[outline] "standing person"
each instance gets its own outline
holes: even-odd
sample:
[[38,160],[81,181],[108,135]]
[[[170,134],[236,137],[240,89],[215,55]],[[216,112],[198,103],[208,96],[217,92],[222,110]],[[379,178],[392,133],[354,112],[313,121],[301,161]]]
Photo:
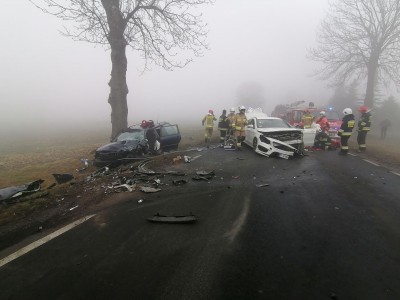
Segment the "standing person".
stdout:
[[245,113],[246,110],[244,106],[240,106],[242,107],[239,107],[239,113],[237,113],[233,119],[233,123],[231,124],[234,129],[234,134],[236,138],[236,148],[241,151],[241,143],[244,141],[245,137],[245,127],[247,124],[247,119]]
[[302,117],[303,128],[311,128],[311,126],[314,120],[314,117],[308,109],[304,110],[304,113]]
[[329,122],[328,121],[326,117],[326,113],[325,111],[321,111],[319,117],[316,121],[316,124],[320,125],[322,131],[324,132],[328,132],[330,128]]
[[384,120],[380,122],[381,130],[381,139],[385,139],[386,137],[387,131],[390,126],[391,126],[391,122],[390,120],[386,118],[385,120],[384,118]]
[[228,136],[233,136],[234,128],[232,126],[235,115],[235,109],[233,106],[230,110],[230,112],[228,116],[227,116],[229,123]]
[[352,133],[353,129],[355,125],[355,119],[351,108],[345,108],[343,111],[344,116],[342,120],[342,124],[338,132],[338,134],[341,138],[341,149],[339,153],[339,155],[347,155],[349,149],[348,145],[348,141]]
[[366,106],[361,106],[358,111],[362,114],[358,123],[358,132],[357,139],[358,145],[359,147],[357,151],[358,153],[365,152],[366,150],[366,136],[369,131],[370,131],[371,123],[371,115],[370,111],[372,111]]
[[225,141],[225,139],[229,126],[229,120],[227,116],[226,115],[226,110],[224,109],[220,117],[219,116],[218,129],[220,132],[220,141],[223,142]]
[[154,155],[157,154],[156,143],[158,139],[159,141],[159,136],[155,128],[154,129],[154,124],[153,120],[148,120],[147,123],[146,138],[148,141],[149,146],[149,150],[150,154]]
[[209,142],[211,141],[212,133],[213,133],[214,121],[216,121],[217,120],[214,115],[213,110],[209,109],[208,114],[204,117],[202,121],[202,125],[205,126],[205,143]]

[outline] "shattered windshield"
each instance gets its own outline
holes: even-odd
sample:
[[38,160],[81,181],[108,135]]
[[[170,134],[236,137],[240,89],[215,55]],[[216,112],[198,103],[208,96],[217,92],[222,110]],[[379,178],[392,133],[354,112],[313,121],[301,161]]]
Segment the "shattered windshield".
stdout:
[[116,140],[114,141],[120,141],[135,140],[139,141],[144,139],[144,131],[139,129],[137,130],[136,130],[128,132],[124,132],[117,136]]
[[286,122],[281,119],[257,119],[257,128],[290,128],[290,127]]

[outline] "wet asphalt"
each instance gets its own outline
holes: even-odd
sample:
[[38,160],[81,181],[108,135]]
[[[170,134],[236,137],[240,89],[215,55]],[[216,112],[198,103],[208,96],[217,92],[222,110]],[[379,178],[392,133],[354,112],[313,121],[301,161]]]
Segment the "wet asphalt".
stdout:
[[[248,147],[240,151],[225,151],[219,147],[186,153],[196,159],[189,164],[169,165],[164,169],[184,171],[187,175],[179,178],[168,176],[161,178],[162,192],[129,196],[129,201],[104,211],[82,224],[0,268],[0,299],[400,299],[400,177],[381,166],[375,166],[357,156],[339,157],[335,151],[313,152],[302,158],[288,160],[259,156]],[[199,219],[193,224],[165,224],[151,223],[145,220],[157,213],[168,215],[194,214]],[[191,180],[196,171],[215,171],[215,177],[208,182]],[[185,179],[189,182],[181,186],[173,186],[172,180]]]

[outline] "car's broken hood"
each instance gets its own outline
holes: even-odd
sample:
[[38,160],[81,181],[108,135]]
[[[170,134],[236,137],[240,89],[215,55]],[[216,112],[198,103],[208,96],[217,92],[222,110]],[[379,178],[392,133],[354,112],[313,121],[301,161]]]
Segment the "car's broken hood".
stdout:
[[136,140],[124,140],[126,141],[122,141],[112,142],[108,144],[102,146],[97,149],[98,152],[115,152],[127,150],[132,150],[137,148],[140,143],[140,141]]
[[257,130],[261,133],[270,133],[268,132],[276,133],[274,132],[281,133],[300,132],[302,131],[300,129],[292,128],[258,128]]

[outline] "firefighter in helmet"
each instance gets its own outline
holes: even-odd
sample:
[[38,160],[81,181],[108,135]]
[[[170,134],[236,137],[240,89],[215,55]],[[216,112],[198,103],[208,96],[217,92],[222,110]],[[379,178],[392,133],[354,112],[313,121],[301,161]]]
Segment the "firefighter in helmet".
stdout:
[[369,131],[370,131],[371,123],[371,115],[370,111],[372,111],[366,106],[361,106],[358,111],[362,114],[358,123],[358,133],[357,137],[358,147],[359,147],[357,151],[358,153],[367,151],[366,150],[366,136]]
[[328,132],[330,128],[330,126],[326,116],[326,112],[325,111],[321,111],[318,118],[315,122],[316,124],[320,125],[322,131],[324,132]]
[[229,126],[229,120],[226,114],[226,110],[224,109],[218,121],[218,129],[220,132],[220,140],[222,143],[226,140],[225,139]]
[[238,113],[234,116],[232,124],[231,124],[234,129],[234,135],[236,138],[236,148],[241,151],[241,143],[244,141],[245,137],[245,127],[247,124],[247,119],[245,113],[246,109],[244,106],[240,106],[239,109],[239,113]]
[[233,136],[234,128],[232,126],[235,115],[235,109],[233,106],[230,110],[230,112],[227,117],[229,122],[229,127],[227,135],[229,136]]
[[311,128],[312,124],[314,120],[314,116],[311,114],[310,110],[306,109],[303,114],[302,117],[303,128]]
[[343,111],[344,116],[342,120],[342,124],[338,132],[338,134],[341,138],[341,149],[339,153],[339,155],[347,155],[349,149],[348,145],[348,141],[352,133],[353,129],[355,125],[355,119],[351,108],[345,108]]
[[216,121],[217,120],[214,115],[213,110],[210,109],[208,112],[209,113],[205,116],[204,117],[202,121],[202,125],[205,126],[205,141],[206,143],[211,141],[212,133],[213,133],[214,121]]

